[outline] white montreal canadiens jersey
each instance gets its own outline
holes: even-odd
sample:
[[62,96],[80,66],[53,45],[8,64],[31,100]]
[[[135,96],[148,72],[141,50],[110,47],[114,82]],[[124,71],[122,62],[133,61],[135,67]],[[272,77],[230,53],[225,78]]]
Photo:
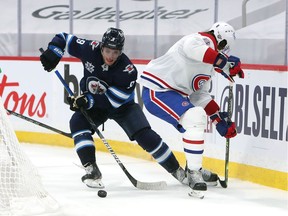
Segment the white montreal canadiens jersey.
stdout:
[[203,60],[205,52],[209,47],[216,50],[212,41],[210,38],[203,36],[198,33],[195,33],[184,37],[177,42],[169,49],[167,53],[160,57],[150,61],[141,74],[138,81],[142,85],[155,91],[166,91],[175,90],[184,96],[188,96],[195,92],[204,91],[208,94],[207,89],[208,91],[210,84],[206,81],[210,81],[215,72],[212,64],[204,63]]

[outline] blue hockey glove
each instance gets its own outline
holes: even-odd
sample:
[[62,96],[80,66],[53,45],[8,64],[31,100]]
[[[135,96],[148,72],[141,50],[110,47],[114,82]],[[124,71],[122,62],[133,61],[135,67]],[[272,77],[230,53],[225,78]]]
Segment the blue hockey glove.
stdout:
[[228,118],[228,113],[226,112],[218,112],[214,114],[210,116],[210,117],[212,121],[216,126],[216,129],[220,135],[225,137],[226,138],[232,138],[236,136],[237,134],[236,126],[234,122],[230,121]]
[[233,77],[237,75],[241,78],[244,78],[244,73],[242,69],[241,68],[241,62],[239,58],[235,56],[229,56],[228,58],[224,55],[220,53],[219,53],[213,65],[216,72],[221,73],[224,77],[228,79],[229,81],[234,82],[234,81]]
[[69,96],[68,95],[67,100],[70,106],[70,110],[74,111],[78,111],[82,108],[88,110],[92,108],[94,104],[94,100],[92,95],[88,94],[84,94],[84,95],[77,96],[76,98],[73,96]]
[[46,50],[41,54],[40,59],[41,62],[45,70],[49,72],[53,70],[58,64],[64,54],[64,51],[60,48],[56,46],[52,43],[49,43],[47,50]]

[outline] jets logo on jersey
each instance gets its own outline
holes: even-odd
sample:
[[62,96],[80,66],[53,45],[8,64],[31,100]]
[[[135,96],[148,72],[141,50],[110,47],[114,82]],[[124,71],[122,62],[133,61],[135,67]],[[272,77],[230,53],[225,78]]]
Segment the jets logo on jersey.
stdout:
[[193,79],[191,84],[192,86],[193,91],[197,91],[198,90],[202,87],[205,82],[209,80],[211,76],[202,74],[197,74],[199,75],[196,75]]
[[94,71],[94,65],[91,63],[87,61],[85,64],[85,69],[91,73],[95,72]]
[[126,73],[130,74],[135,70],[132,64],[128,64],[123,71],[124,72],[128,72]]
[[100,43],[96,41],[93,41],[89,44],[92,46],[92,50],[93,50],[98,47]]

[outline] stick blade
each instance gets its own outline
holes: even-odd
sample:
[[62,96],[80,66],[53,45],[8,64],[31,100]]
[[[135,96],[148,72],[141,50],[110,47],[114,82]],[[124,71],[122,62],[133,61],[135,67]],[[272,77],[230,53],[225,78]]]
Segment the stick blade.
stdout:
[[225,180],[221,180],[218,176],[218,180],[221,186],[221,187],[226,188],[228,187],[227,182]]
[[143,190],[163,190],[167,188],[167,183],[165,181],[153,182],[142,182],[137,180],[136,185],[133,185],[137,188]]

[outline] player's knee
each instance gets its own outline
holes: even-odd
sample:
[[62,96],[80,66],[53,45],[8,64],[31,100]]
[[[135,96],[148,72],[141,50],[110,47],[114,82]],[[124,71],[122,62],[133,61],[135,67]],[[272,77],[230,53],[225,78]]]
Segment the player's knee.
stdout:
[[91,128],[90,124],[87,121],[83,115],[79,115],[79,114],[75,112],[71,118],[69,122],[70,130],[72,134],[75,133],[79,132],[77,131],[87,130]]
[[146,128],[138,132],[133,136],[134,138],[141,147],[148,152],[149,152],[156,148],[161,141],[161,138],[156,132],[149,128]]
[[145,129],[138,133],[134,136],[135,139],[141,147],[145,150],[163,167],[170,173],[176,170],[179,166],[179,164],[173,153],[169,147],[166,143],[162,141],[162,139],[156,132],[151,129]]
[[194,129],[204,130],[206,126],[206,123],[207,119],[206,114],[203,108],[201,107],[195,107],[188,109],[181,117],[179,122],[183,127],[185,130],[193,128]]

